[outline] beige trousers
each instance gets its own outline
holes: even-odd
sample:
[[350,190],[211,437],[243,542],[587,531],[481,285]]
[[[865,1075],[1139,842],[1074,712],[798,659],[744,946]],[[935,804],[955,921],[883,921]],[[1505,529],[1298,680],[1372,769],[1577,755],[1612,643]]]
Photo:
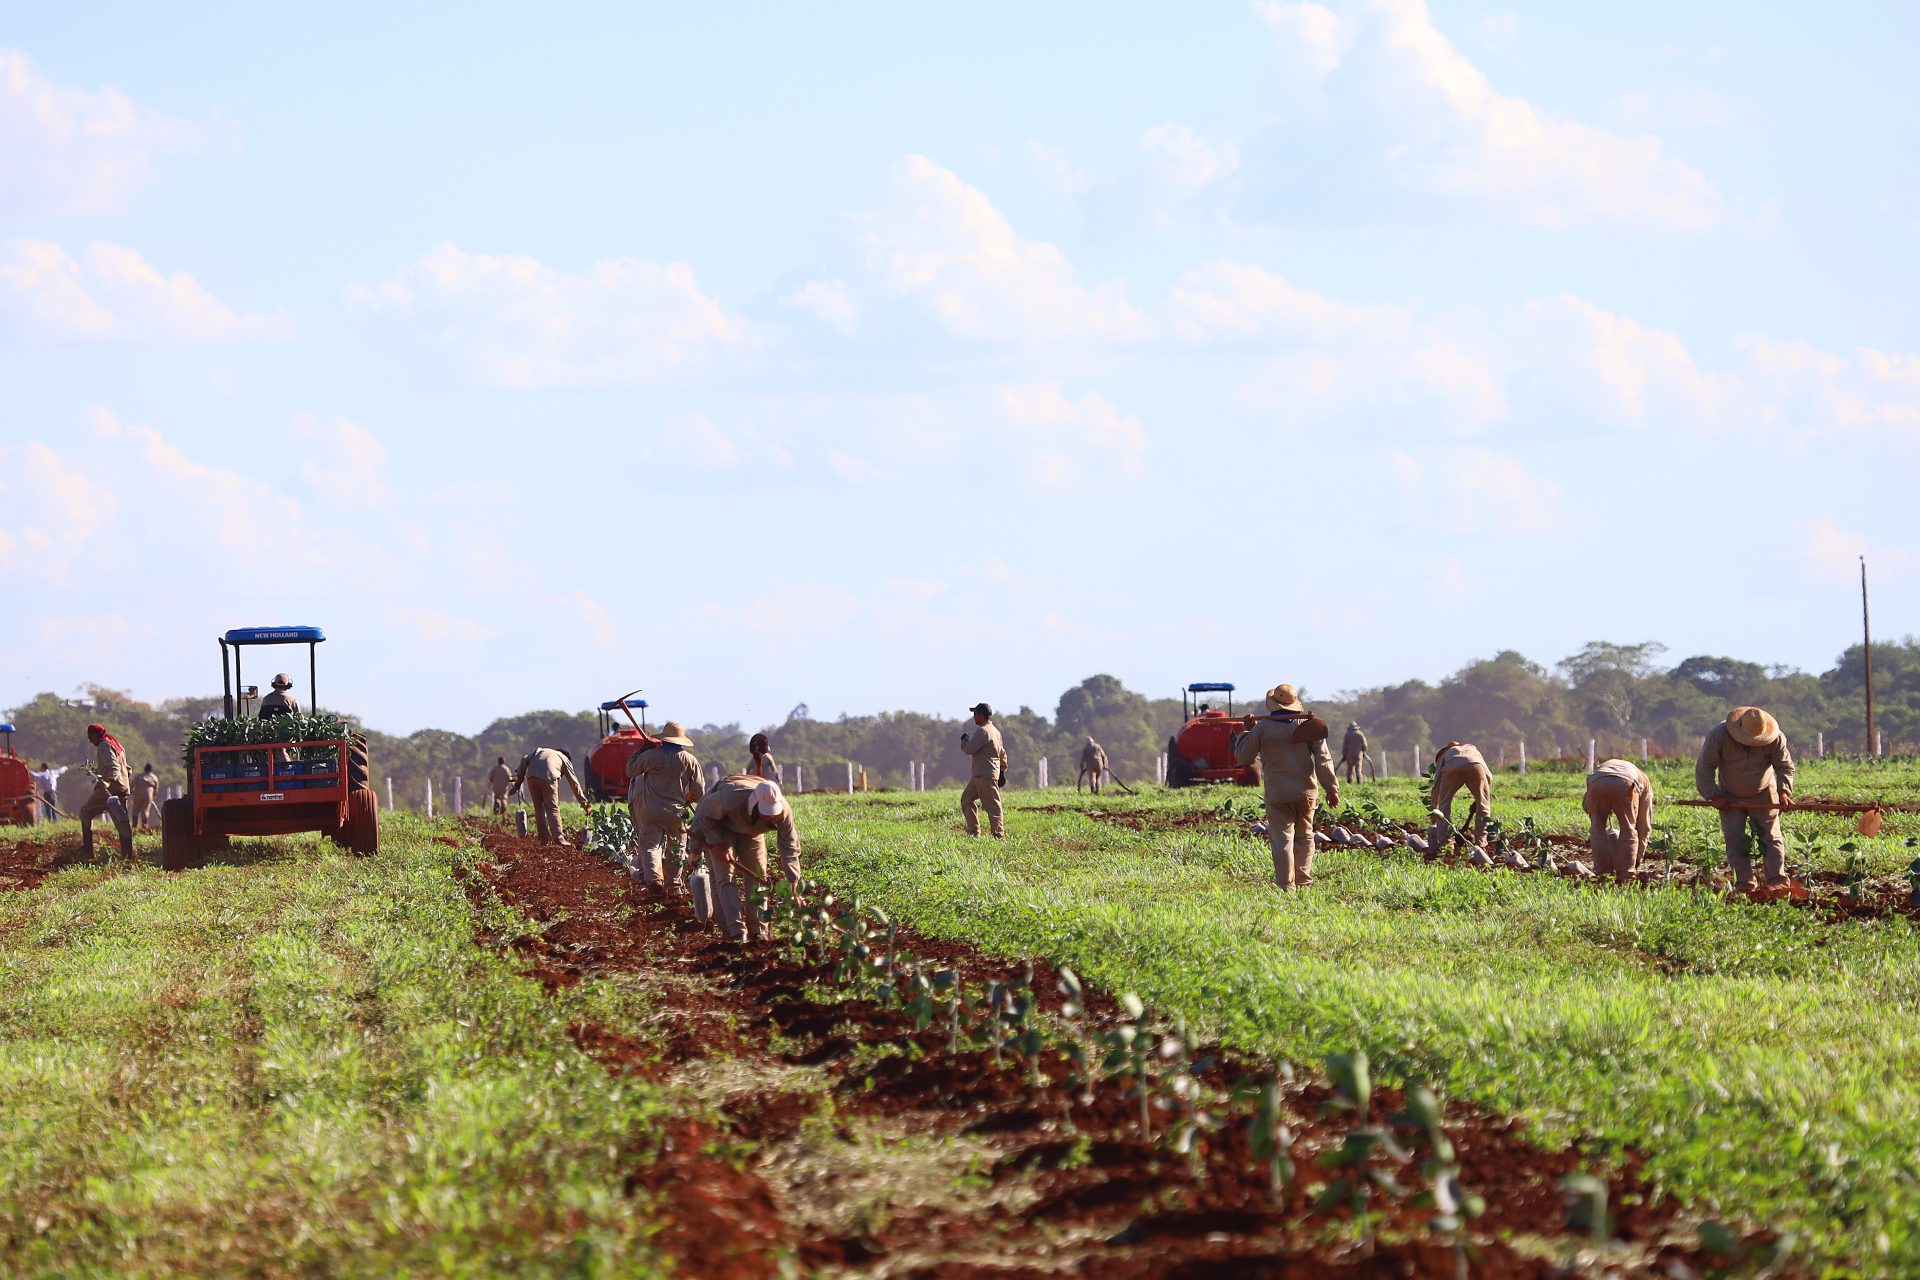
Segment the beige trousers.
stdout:
[[[1469,762],[1457,762],[1444,769],[1436,780],[1432,807],[1450,818],[1452,803],[1457,793],[1465,788],[1472,802],[1469,814],[1474,844],[1484,846],[1486,825],[1490,815],[1491,774],[1485,766]],[[1430,833],[1430,846],[1436,850],[1444,848],[1446,840],[1446,828],[1436,820]]]
[[[1590,844],[1596,871],[1602,875],[1611,874],[1621,884],[1631,879],[1645,850],[1651,829],[1651,794],[1649,789],[1622,778],[1606,775],[1589,779],[1582,805],[1590,820]],[[1609,818],[1617,823],[1617,832],[1608,832]]]
[[[715,914],[723,936],[733,941],[762,940],[766,935],[765,923],[743,898],[743,890],[768,883],[768,857],[764,837],[742,835],[734,838],[730,849],[707,847],[706,856]],[[800,869],[797,854],[781,858],[780,872],[797,890],[800,882]]]
[[976,837],[980,834],[980,825],[975,805],[984,808],[989,819],[991,834],[996,838],[1003,838],[1005,834],[1004,816],[999,787],[993,778],[972,777],[962,793],[961,806],[967,834]]
[[629,805],[636,832],[630,872],[642,884],[655,885],[665,883],[676,889],[684,890],[683,854],[687,824],[679,818],[664,819],[647,815],[639,805]]
[[117,787],[112,788],[105,782],[97,782],[91,794],[78,813],[82,829],[83,848],[90,851],[92,846],[92,823],[97,817],[106,816],[113,822],[120,841],[123,856],[132,856],[132,827],[124,801],[124,791]]
[[1314,855],[1313,819],[1318,797],[1309,797],[1294,801],[1267,801],[1265,808],[1276,885],[1283,890],[1304,889],[1312,883],[1311,871]]
[[[1755,887],[1751,852],[1753,843],[1759,843],[1763,857],[1763,873],[1766,886],[1785,885],[1784,852],[1779,811],[1775,809],[1722,809],[1720,817],[1729,866],[1734,875],[1737,889],[1746,890]],[[1741,799],[1760,799],[1764,797],[1741,797]]]
[[527,777],[524,784],[535,814],[538,837],[541,843],[567,844],[559,813],[558,790],[553,783],[541,778]]

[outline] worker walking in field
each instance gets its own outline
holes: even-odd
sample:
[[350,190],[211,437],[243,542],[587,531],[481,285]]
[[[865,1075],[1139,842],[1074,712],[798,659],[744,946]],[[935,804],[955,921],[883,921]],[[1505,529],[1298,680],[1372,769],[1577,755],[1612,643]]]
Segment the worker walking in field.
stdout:
[[512,784],[513,774],[502,756],[497,758],[496,763],[489,772],[487,780],[491,801],[491,814],[504,817],[507,811],[507,796]]
[[159,822],[160,813],[157,799],[160,783],[152,763],[148,762],[141,773],[133,778],[131,786],[133,818],[138,829],[151,829]]
[[753,735],[749,743],[750,760],[746,772],[747,776],[752,776],[779,783],[783,781],[780,767],[770,753],[770,744],[767,734],[761,732]]
[[519,791],[524,785],[535,811],[538,838],[543,843],[568,845],[559,814],[559,786],[564,780],[582,806],[590,807],[588,799],[572,763],[570,755],[564,751],[545,747],[536,749],[525,756],[511,778],[510,790]]
[[629,875],[644,886],[684,890],[684,848],[690,815],[704,794],[702,767],[692,750],[693,744],[678,721],[667,721],[657,741],[629,757],[625,772],[629,780],[628,806],[636,831]]
[[691,851],[705,855],[711,886],[714,911],[723,934],[730,941],[764,940],[766,926],[758,911],[743,908],[742,892],[770,883],[765,836],[776,835],[780,874],[798,891],[800,880],[798,839],[791,807],[777,783],[747,775],[729,775],[707,790],[695,808],[688,836]]
[[1759,707],[1743,706],[1735,708],[1705,736],[1696,765],[1696,788],[1700,796],[1718,807],[1728,862],[1738,890],[1749,893],[1755,889],[1751,852],[1753,843],[1759,843],[1763,860],[1763,896],[1783,896],[1788,890],[1778,805],[1791,801],[1795,762],[1776,719]]
[[1446,847],[1454,797],[1462,789],[1467,790],[1472,802],[1469,815],[1472,827],[1472,843],[1484,847],[1487,823],[1490,817],[1491,773],[1479,748],[1452,740],[1436,753],[1436,765],[1430,808],[1436,814],[1429,835],[1429,848],[1438,853]]
[[1341,763],[1346,781],[1355,782],[1361,780],[1363,761],[1368,748],[1368,741],[1357,722],[1349,722],[1343,740]]
[[1275,884],[1283,891],[1303,890],[1311,885],[1314,850],[1313,818],[1321,785],[1325,787],[1330,805],[1339,805],[1339,786],[1327,740],[1326,726],[1308,713],[1291,684],[1279,684],[1265,694],[1266,717],[1245,716],[1245,731],[1234,740],[1235,762],[1244,767],[1260,761],[1269,842],[1272,854]]
[[261,699],[257,718],[263,719],[296,714],[301,710],[297,701],[288,692],[293,685],[287,673],[278,673],[271,680],[271,691]]
[[969,837],[979,837],[980,825],[976,808],[984,808],[989,820],[991,834],[995,838],[1005,838],[1005,825],[1000,790],[1005,778],[1007,757],[1001,732],[992,722],[992,708],[984,701],[971,709],[974,727],[962,733],[961,748],[971,759],[970,776],[960,800],[966,831]]
[[132,832],[125,801],[129,793],[129,769],[122,746],[100,723],[87,725],[86,735],[95,752],[93,770],[96,780],[94,790],[78,813],[82,835],[82,853],[89,855],[93,852],[92,822],[103,814],[111,819],[119,836],[121,856],[128,858],[133,856]]
[[[1611,874],[1618,884],[1632,881],[1651,832],[1652,785],[1645,771],[1630,761],[1614,758],[1603,762],[1588,776],[1582,805],[1590,820],[1590,843],[1595,871],[1603,877]],[[1609,831],[1610,818],[1617,824],[1617,830]]]
[[1092,793],[1098,795],[1109,766],[1106,753],[1093,737],[1088,736],[1080,754],[1079,766],[1081,775],[1087,779]]

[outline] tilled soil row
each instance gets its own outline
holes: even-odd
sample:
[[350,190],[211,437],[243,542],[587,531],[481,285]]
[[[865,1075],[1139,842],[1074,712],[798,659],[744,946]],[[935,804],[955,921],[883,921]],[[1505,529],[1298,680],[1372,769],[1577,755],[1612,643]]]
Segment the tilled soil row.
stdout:
[[[466,881],[477,903],[492,894],[541,926],[539,933],[484,940],[519,951],[550,990],[590,977],[637,978],[664,1008],[660,1035],[641,1038],[593,1024],[570,1028],[576,1043],[609,1070],[676,1085],[719,1077],[733,1083],[658,1139],[639,1139],[628,1190],[647,1194],[664,1228],[657,1241],[690,1274],[706,1277],[775,1276],[787,1256],[814,1272],[947,1280],[1068,1274],[1091,1277],[1508,1277],[1704,1275],[1714,1269],[1672,1201],[1651,1194],[1632,1151],[1605,1162],[1575,1147],[1550,1152],[1529,1142],[1523,1122],[1456,1103],[1446,1113],[1464,1185],[1486,1198],[1467,1267],[1407,1201],[1376,1198],[1370,1233],[1343,1211],[1312,1207],[1330,1177],[1314,1156],[1337,1148],[1358,1121],[1332,1111],[1333,1090],[1317,1079],[1288,1087],[1299,1173],[1278,1202],[1249,1145],[1246,1107],[1237,1106],[1192,1162],[1138,1132],[1137,1104],[1111,1082],[1080,1098],[1062,1056],[1040,1062],[1041,1084],[980,1048],[949,1053],[945,1029],[920,1030],[898,1009],[824,991],[818,975],[772,944],[726,945],[681,902],[646,893],[606,861],[571,848],[543,846],[473,821],[469,826],[491,856]],[[847,1221],[837,1160],[866,1161],[880,1139],[964,1155],[966,1175],[913,1195],[903,1183],[884,1211]],[[1560,1184],[1569,1173],[1603,1173],[1619,1243],[1597,1255],[1565,1224]],[[901,951],[959,969],[969,985],[1011,976],[1009,962],[901,929]],[[1254,1063],[1223,1053],[1200,1079],[1223,1094],[1264,1072]],[[1035,960],[1033,990],[1056,1013],[1055,970]],[[1375,1090],[1370,1121],[1385,1125],[1402,1104],[1397,1091]],[[837,1146],[820,1160],[821,1128]],[[1094,997],[1095,1014],[1111,1014],[1113,1001]]]

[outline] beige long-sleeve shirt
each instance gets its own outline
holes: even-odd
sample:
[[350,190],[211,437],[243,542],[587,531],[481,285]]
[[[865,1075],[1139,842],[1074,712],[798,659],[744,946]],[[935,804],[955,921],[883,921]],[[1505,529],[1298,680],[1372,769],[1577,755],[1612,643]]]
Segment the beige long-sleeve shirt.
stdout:
[[1651,791],[1651,783],[1647,774],[1637,765],[1629,761],[1617,758],[1610,758],[1599,764],[1588,777],[1587,783],[1589,790],[1598,782],[1618,780],[1637,791]]
[[1456,743],[1447,748],[1438,757],[1439,772],[1443,774],[1450,768],[1457,768],[1463,765],[1476,765],[1483,769],[1487,768],[1484,756],[1477,747],[1466,743]]
[[705,791],[700,763],[692,751],[674,744],[663,743],[635,753],[627,760],[626,773],[629,780],[629,805],[637,805],[644,816],[660,822],[677,819],[682,808],[697,805]]
[[1236,740],[1233,751],[1238,765],[1249,766],[1258,758],[1261,766],[1265,799],[1270,803],[1289,803],[1316,797],[1320,786],[1336,792],[1337,784],[1332,757],[1325,738],[1304,744],[1292,741],[1296,729],[1307,720],[1305,715],[1281,713],[1262,718]]
[[1080,755],[1080,767],[1083,771],[1096,772],[1104,772],[1108,766],[1108,759],[1104,749],[1094,742],[1090,742],[1082,748]]
[[997,780],[1005,752],[1003,738],[997,725],[989,722],[984,725],[972,725],[963,735],[962,750],[972,758],[971,776],[978,779]]
[[123,753],[104,738],[96,745],[95,769],[105,781],[111,794],[118,795],[127,795],[130,781],[130,773],[128,764]]
[[525,756],[511,779],[511,789],[519,789],[527,778],[537,778],[554,785],[557,790],[561,781],[565,781],[581,804],[588,803],[586,794],[570,760],[557,749],[539,748]]
[[778,852],[782,858],[798,857],[798,842],[791,806],[786,806],[778,818],[770,819],[753,811],[751,805],[753,791],[764,780],[748,775],[729,775],[707,790],[696,806],[690,832],[712,848],[730,848],[736,837],[776,835]]
[[1344,735],[1342,754],[1343,760],[1359,761],[1367,751],[1368,743],[1364,732],[1358,729],[1349,729]]
[[489,772],[487,781],[491,792],[497,796],[504,796],[512,786],[513,778],[513,772],[502,762],[498,762]]
[[1781,791],[1791,793],[1794,775],[1794,763],[1783,732],[1766,746],[1748,747],[1734,739],[1725,722],[1717,725],[1706,735],[1696,765],[1696,788],[1701,798],[1712,799],[1723,796],[1739,799],[1778,799]]
[[143,805],[151,801],[159,788],[160,781],[157,775],[149,769],[132,778],[132,794],[137,805]]

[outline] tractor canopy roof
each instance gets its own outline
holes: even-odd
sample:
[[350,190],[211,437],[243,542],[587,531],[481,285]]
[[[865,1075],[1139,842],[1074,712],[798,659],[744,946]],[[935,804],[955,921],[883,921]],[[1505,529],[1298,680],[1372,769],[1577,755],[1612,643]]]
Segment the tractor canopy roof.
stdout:
[[254,645],[321,642],[326,640],[321,628],[309,626],[279,626],[269,627],[235,628],[226,632],[222,640],[229,645]]
[[0,722],[0,733],[5,733],[10,734],[15,732],[15,726],[9,722]]
[[646,700],[630,698],[623,701],[617,699],[601,703],[599,709],[605,711],[612,711],[617,710],[623,705],[633,708],[645,708],[650,705]]
[[1186,686],[1187,691],[1191,693],[1212,692],[1234,692],[1237,686],[1229,682],[1195,682]]

